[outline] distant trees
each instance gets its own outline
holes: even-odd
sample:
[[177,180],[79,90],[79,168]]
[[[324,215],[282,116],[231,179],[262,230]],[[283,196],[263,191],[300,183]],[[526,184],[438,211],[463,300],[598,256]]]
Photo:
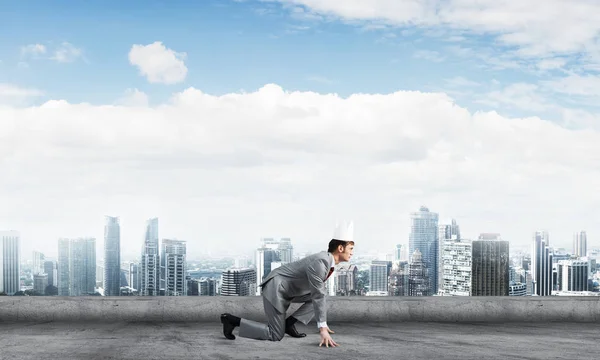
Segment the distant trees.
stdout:
[[48,285],[45,289],[45,295],[48,296],[57,296],[58,294],[58,288],[52,285]]

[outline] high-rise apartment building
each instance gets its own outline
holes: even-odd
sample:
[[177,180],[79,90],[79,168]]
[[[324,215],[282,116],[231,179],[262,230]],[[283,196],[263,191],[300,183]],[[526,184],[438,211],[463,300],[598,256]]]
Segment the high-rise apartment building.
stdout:
[[256,286],[257,282],[255,269],[247,268],[245,269],[230,269],[223,271],[221,283],[221,296],[253,296],[256,292]]
[[279,240],[276,240],[272,238],[263,238],[262,241],[261,247],[256,250],[256,257],[255,261],[257,278],[256,295],[260,295],[262,289],[258,286],[269,273],[277,267],[293,261],[294,257],[293,252],[293,247],[290,238],[283,238]]
[[121,271],[120,266],[120,222],[118,217],[105,216],[104,237],[104,277],[103,281],[104,295],[107,296],[120,296]]
[[16,231],[2,231],[0,234],[0,292],[4,292],[8,295],[13,295],[20,290],[21,253],[20,238],[20,234]]
[[409,265],[408,292],[407,296],[432,296],[431,289],[432,291],[430,272],[425,261],[424,261],[420,252],[417,248],[412,255]]
[[58,294],[61,296],[86,296],[95,294],[96,278],[96,242],[94,238],[85,238],[67,239],[61,238],[58,242],[58,252],[59,256],[58,263]]
[[163,239],[161,247],[161,261],[163,265],[161,269],[164,275],[164,288],[166,296],[185,296],[187,293],[186,268],[186,242],[181,240]]
[[388,287],[389,275],[391,271],[392,265],[392,261],[373,260],[370,266],[369,281],[369,292],[388,292]]
[[278,248],[280,260],[283,264],[293,262],[293,247],[290,238],[281,238],[279,242]]
[[546,231],[536,231],[533,236],[533,241],[531,261],[531,270],[533,285],[533,294],[540,296],[550,296],[553,289],[553,251],[549,244],[549,233]]
[[32,269],[32,273],[33,275],[42,274],[44,273],[44,269],[43,265],[45,260],[45,257],[43,253],[34,250],[32,254],[33,264]]
[[481,234],[478,240],[472,242],[472,273],[471,296],[509,296],[509,242],[501,239],[499,234]]
[[199,281],[199,295],[202,296],[216,296],[217,292],[218,282],[218,280],[214,278],[201,278]]
[[425,268],[427,268],[429,289],[426,293],[430,295],[437,293],[438,283],[438,236],[438,213],[430,212],[427,207],[423,206],[418,211],[411,213],[411,231],[409,237],[409,250],[411,257],[410,262],[413,262],[412,257],[417,249],[421,255],[421,260]]
[[347,264],[339,264],[336,270],[337,284],[336,295],[343,296],[356,295],[358,276],[358,268],[353,264]]
[[141,258],[139,266],[140,276],[140,288],[139,294],[143,296],[158,296],[160,287],[160,265],[158,225],[158,218],[153,218],[148,220],[147,219],[144,241],[141,253]]
[[589,262],[586,260],[562,260],[558,262],[558,290],[567,292],[578,291],[589,291],[588,281],[589,271]]
[[58,271],[57,262],[52,260],[47,260],[46,262],[45,260],[43,267],[44,267],[44,271],[48,276],[48,285],[52,286],[57,287],[58,279]]
[[587,256],[587,235],[585,231],[582,231],[574,233],[573,238],[573,255],[574,255],[578,257],[583,257]]
[[132,263],[129,263],[129,276],[128,280],[129,286],[139,292],[141,283],[140,282],[141,277],[140,276],[140,271],[139,264],[134,262],[130,262]]
[[455,219],[451,219],[450,224],[440,224],[438,227],[438,252],[437,256],[438,270],[437,278],[438,284],[438,293],[441,290],[443,281],[442,279],[443,275],[442,253],[445,241],[455,241],[460,239],[460,228],[457,223]]
[[43,273],[39,273],[32,276],[34,281],[33,280],[34,285],[33,288],[34,292],[40,295],[44,295],[45,294],[45,290],[48,285],[48,274]]
[[389,277],[388,294],[390,296],[408,296],[409,292],[409,277],[410,273],[409,269],[409,265],[407,261],[399,261],[392,270]]
[[441,254],[442,253],[440,264],[441,274],[441,284],[439,293],[443,295],[456,296],[471,296],[472,274],[472,242],[469,240],[461,239],[447,240],[443,242]]

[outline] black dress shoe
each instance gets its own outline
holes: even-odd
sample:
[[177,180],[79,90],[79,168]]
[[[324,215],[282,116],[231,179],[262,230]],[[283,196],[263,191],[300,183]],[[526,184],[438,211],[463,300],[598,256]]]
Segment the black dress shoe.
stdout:
[[299,333],[293,324],[290,326],[286,327],[285,333],[292,337],[299,338],[305,337],[307,335],[304,333]]
[[229,314],[222,314],[221,317],[221,322],[223,325],[223,333],[226,338],[230,340],[235,340],[235,336],[232,332],[235,327],[235,325],[231,322],[233,322],[230,318]]

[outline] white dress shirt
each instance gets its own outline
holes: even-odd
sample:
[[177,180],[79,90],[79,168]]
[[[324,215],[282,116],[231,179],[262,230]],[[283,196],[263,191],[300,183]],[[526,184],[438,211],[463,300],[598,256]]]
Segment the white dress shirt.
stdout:
[[[330,269],[335,267],[335,261],[333,257],[334,256],[330,254]],[[325,322],[317,322],[317,325],[319,329],[323,327],[328,327],[326,320]]]

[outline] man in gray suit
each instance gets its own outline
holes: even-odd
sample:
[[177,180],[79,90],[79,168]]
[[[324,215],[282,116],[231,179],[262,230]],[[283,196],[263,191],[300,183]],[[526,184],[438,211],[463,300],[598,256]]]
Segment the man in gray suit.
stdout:
[[[254,339],[280,341],[286,333],[293,337],[303,337],[307,334],[297,332],[294,323],[299,321],[306,325],[315,317],[321,338],[319,346],[325,345],[334,347],[339,345],[329,336],[332,332],[327,325],[326,306],[326,281],[334,270],[334,266],[340,263],[349,261],[353,254],[354,242],[352,237],[353,229],[353,223],[337,225],[334,237],[329,243],[328,250],[312,255],[291,263],[285,264],[270,272],[260,285],[262,289],[262,294],[265,313],[268,319],[268,324],[260,323],[226,313],[221,315],[221,321],[223,325],[223,333],[227,339],[234,340],[235,336],[232,332],[236,326],[240,327],[239,336]],[[301,307],[286,319],[286,311],[292,303],[302,303]]]

